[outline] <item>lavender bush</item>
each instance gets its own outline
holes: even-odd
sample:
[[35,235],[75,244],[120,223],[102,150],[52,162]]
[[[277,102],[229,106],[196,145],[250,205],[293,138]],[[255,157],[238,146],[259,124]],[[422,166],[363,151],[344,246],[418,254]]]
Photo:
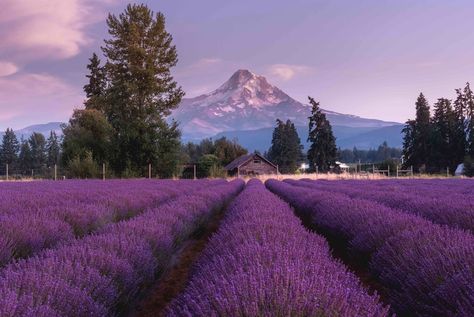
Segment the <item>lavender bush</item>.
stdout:
[[242,189],[243,182],[236,181],[212,186],[206,186],[202,189],[181,195],[157,207],[151,207],[135,218],[108,225],[99,232],[81,239],[64,242],[52,249],[41,252],[35,256],[9,265],[0,274],[0,316],[96,316],[113,315],[120,311],[148,283],[154,279],[155,273],[159,272],[169,264],[171,254],[176,251],[180,241],[193,232],[208,219],[214,210],[221,207]]
[[457,180],[457,184],[451,181],[441,180],[422,181],[414,180],[410,180],[396,181],[392,184],[386,181],[346,181],[338,182],[302,181],[286,180],[286,182],[294,185],[318,189],[324,191],[342,193],[354,198],[361,198],[371,200],[395,209],[421,216],[436,223],[458,228],[469,230],[474,233],[474,189],[474,182],[470,180]]
[[468,232],[441,226],[413,214],[408,214],[373,201],[353,198],[339,193],[333,193],[313,188],[304,188],[269,179],[266,184],[268,188],[289,202],[301,213],[310,218],[314,226],[339,237],[346,241],[354,256],[367,255],[370,260],[369,272],[384,285],[389,292],[391,302],[396,312],[401,315],[434,316],[474,316],[474,290],[472,285],[474,270],[474,236]]
[[10,183],[0,184],[0,232],[0,268],[15,258],[26,258],[46,248],[50,248],[62,241],[67,241],[84,236],[98,230],[107,224],[136,216],[148,207],[155,206],[178,195],[184,191],[191,191],[209,185],[222,183],[222,181],[182,181],[178,183],[168,180],[153,181],[147,180],[138,180],[134,181],[79,181],[57,182],[35,182],[24,184]]
[[266,190],[260,181],[250,181],[246,189],[232,204],[225,219],[218,232],[212,238],[193,270],[192,277],[187,288],[171,305],[168,312],[168,316],[386,316],[389,310],[380,304],[376,295],[372,296],[368,295],[355,276],[351,273],[339,262],[331,258],[327,242],[321,237],[306,231],[288,205]]

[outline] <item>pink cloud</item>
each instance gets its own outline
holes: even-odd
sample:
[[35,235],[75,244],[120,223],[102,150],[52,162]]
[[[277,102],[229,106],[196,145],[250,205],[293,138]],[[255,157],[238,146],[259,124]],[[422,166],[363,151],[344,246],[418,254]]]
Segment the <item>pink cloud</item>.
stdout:
[[10,75],[14,74],[18,71],[18,67],[14,64],[10,62],[6,62],[0,61],[0,77],[10,76]]
[[55,121],[56,120],[62,121],[70,115],[74,106],[78,107],[83,103],[83,97],[80,88],[73,87],[65,83],[58,78],[47,74],[17,74],[7,77],[0,77],[0,127],[4,128],[8,127],[19,128],[32,123]]
[[274,65],[269,66],[267,72],[272,76],[284,81],[287,81],[293,78],[297,75],[301,74],[305,74],[309,73],[312,69],[311,67],[303,65],[278,64],[274,64]]
[[59,59],[68,58],[78,54],[81,47],[88,44],[90,40],[85,31],[87,26],[105,18],[104,13],[97,7],[92,8],[92,5],[111,2],[108,0],[95,1],[73,0],[3,0],[0,13],[0,48],[5,51],[26,55],[30,60],[44,58]]

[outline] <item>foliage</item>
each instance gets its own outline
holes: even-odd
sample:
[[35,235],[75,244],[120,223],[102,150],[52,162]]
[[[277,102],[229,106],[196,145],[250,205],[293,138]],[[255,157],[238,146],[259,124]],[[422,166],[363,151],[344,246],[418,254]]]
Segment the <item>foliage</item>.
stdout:
[[70,161],[74,159],[84,159],[87,153],[91,154],[93,159],[99,164],[106,162],[110,149],[110,143],[112,128],[104,116],[100,111],[93,109],[87,109],[83,110],[75,110],[67,126],[63,126],[63,149],[62,160],[64,165],[68,166]]
[[270,161],[278,166],[281,173],[288,174],[295,173],[303,159],[302,146],[294,124],[289,119],[285,123],[278,119],[276,121],[277,125],[273,131],[272,144],[266,155]]
[[33,159],[31,149],[28,141],[22,138],[20,146],[20,149],[18,161],[18,166],[22,174],[29,173],[32,168],[33,168]]
[[198,165],[197,163],[199,173],[201,177],[207,177],[211,176],[211,170],[215,171],[219,165],[219,158],[216,156],[212,154],[205,154],[199,158]]
[[99,58],[95,52],[89,60],[91,62],[86,66],[90,73],[86,76],[88,79],[88,83],[83,88],[87,98],[88,98],[85,102],[85,109],[95,109],[100,111],[104,110],[105,94],[107,83],[105,69],[101,66],[101,62]]
[[463,174],[466,176],[470,177],[474,177],[474,157],[468,156],[466,156],[463,163],[464,165],[464,169]]
[[2,168],[7,164],[12,165],[17,163],[18,158],[18,154],[20,147],[18,140],[15,134],[12,129],[7,128],[3,136],[2,143],[0,149],[0,164]]
[[413,166],[416,171],[424,171],[428,162],[431,149],[430,150],[431,133],[430,110],[427,100],[421,92],[415,104],[416,110],[416,117],[414,121],[407,121],[404,130],[405,134],[410,136],[404,139],[404,142],[407,149],[405,152],[405,161],[407,166]]
[[336,141],[332,132],[332,128],[324,113],[323,113],[319,107],[319,102],[316,102],[313,98],[309,97],[309,101],[312,107],[311,114],[309,118],[309,132],[308,141],[311,143],[307,155],[309,163],[309,167],[310,171],[314,171],[317,167],[319,171],[324,172],[329,171],[332,166],[334,166],[337,154]]
[[[204,139],[198,144],[192,143],[190,142],[182,146],[182,161],[191,164],[198,164],[198,177],[206,177],[210,175],[212,165],[215,165],[212,170],[220,176],[225,174],[223,168],[225,166],[237,158],[248,153],[246,149],[244,148],[234,140],[231,141],[223,137],[216,140],[208,139]],[[209,157],[212,157],[212,164],[208,165]]]
[[48,167],[52,167],[55,165],[59,164],[60,158],[61,145],[59,143],[58,137],[54,131],[51,131],[50,134],[49,139],[48,137],[46,145],[47,161],[47,165]]
[[[177,127],[169,127],[165,120],[172,110],[178,106],[184,93],[171,76],[170,68],[176,65],[178,59],[176,49],[172,42],[172,36],[165,30],[165,19],[162,13],[155,14],[144,5],[127,5],[126,11],[116,16],[111,13],[106,21],[109,29],[110,39],[105,40],[105,45],[102,49],[106,58],[105,69],[107,84],[105,103],[103,110],[106,118],[113,128],[112,141],[114,152],[110,157],[111,166],[119,175],[129,165],[132,169],[140,170],[144,168],[151,162],[161,162],[160,170],[165,169],[164,162],[171,162],[164,152],[160,152],[157,145],[164,144],[169,148],[176,145],[174,133],[169,134],[169,130],[175,130]],[[171,172],[175,169],[172,161],[170,166],[166,166]],[[165,139],[168,135],[172,139]]]
[[99,168],[98,164],[94,161],[92,153],[87,151],[82,155],[78,155],[68,162],[69,172],[71,177],[76,178],[94,178],[100,176]]
[[46,140],[43,134],[35,132],[34,131],[28,140],[31,151],[31,163],[33,169],[41,169],[46,166],[46,161],[47,157],[46,152]]
[[398,148],[389,147],[387,143],[383,142],[377,149],[361,150],[354,147],[351,151],[351,149],[338,150],[338,154],[337,156],[339,160],[345,163],[364,163],[379,163],[388,160],[394,160],[399,159],[402,155],[402,150]]
[[405,159],[405,167],[413,166],[415,171],[435,173],[449,169],[453,174],[458,164],[462,162],[464,157],[474,151],[474,94],[471,89],[468,82],[464,89],[456,89],[456,98],[453,103],[450,99],[440,98],[434,105],[434,113],[431,117],[428,103],[421,93],[416,103],[417,115],[415,120],[408,120],[403,130],[404,136],[403,152]]

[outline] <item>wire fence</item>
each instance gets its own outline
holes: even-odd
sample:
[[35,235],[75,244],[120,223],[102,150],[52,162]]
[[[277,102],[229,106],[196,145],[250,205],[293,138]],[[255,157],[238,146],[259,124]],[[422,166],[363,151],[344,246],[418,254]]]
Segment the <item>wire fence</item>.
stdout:
[[[96,171],[90,175],[84,176],[78,175],[78,172],[71,169],[62,167],[58,165],[47,167],[47,166],[31,168],[23,168],[6,164],[7,165],[0,165],[0,180],[4,181],[23,180],[61,180],[78,178],[99,179],[134,178],[159,178],[158,174],[151,164],[143,168],[141,172],[134,172],[133,175],[123,175],[119,177],[117,176],[104,164]],[[195,179],[205,177],[195,164],[188,164],[179,166],[179,171],[172,178],[187,179]]]

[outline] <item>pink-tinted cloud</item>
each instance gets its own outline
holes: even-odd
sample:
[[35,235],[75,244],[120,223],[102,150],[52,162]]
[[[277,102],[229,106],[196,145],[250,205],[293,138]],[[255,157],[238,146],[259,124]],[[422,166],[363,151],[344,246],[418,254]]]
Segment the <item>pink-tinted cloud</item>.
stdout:
[[275,77],[280,80],[287,81],[293,78],[297,75],[302,74],[306,74],[312,71],[312,68],[308,66],[302,65],[279,64],[276,64],[269,66],[267,71],[269,75]]
[[14,74],[18,71],[18,67],[13,63],[0,61],[0,77],[2,77],[9,76]]
[[82,104],[83,98],[80,89],[66,84],[58,78],[47,74],[17,74],[7,77],[0,77],[0,126],[5,127],[22,128],[26,122],[34,123],[48,121],[63,120],[69,116],[74,106],[78,107]]
[[0,50],[8,52],[12,55],[19,55],[30,60],[45,58],[58,59],[68,58],[78,54],[82,46],[89,44],[90,40],[85,31],[88,26],[98,21],[104,18],[104,13],[98,14],[101,10],[96,7],[92,10],[92,4],[97,5],[111,1],[107,0],[92,1],[88,0],[2,0],[0,15]]

